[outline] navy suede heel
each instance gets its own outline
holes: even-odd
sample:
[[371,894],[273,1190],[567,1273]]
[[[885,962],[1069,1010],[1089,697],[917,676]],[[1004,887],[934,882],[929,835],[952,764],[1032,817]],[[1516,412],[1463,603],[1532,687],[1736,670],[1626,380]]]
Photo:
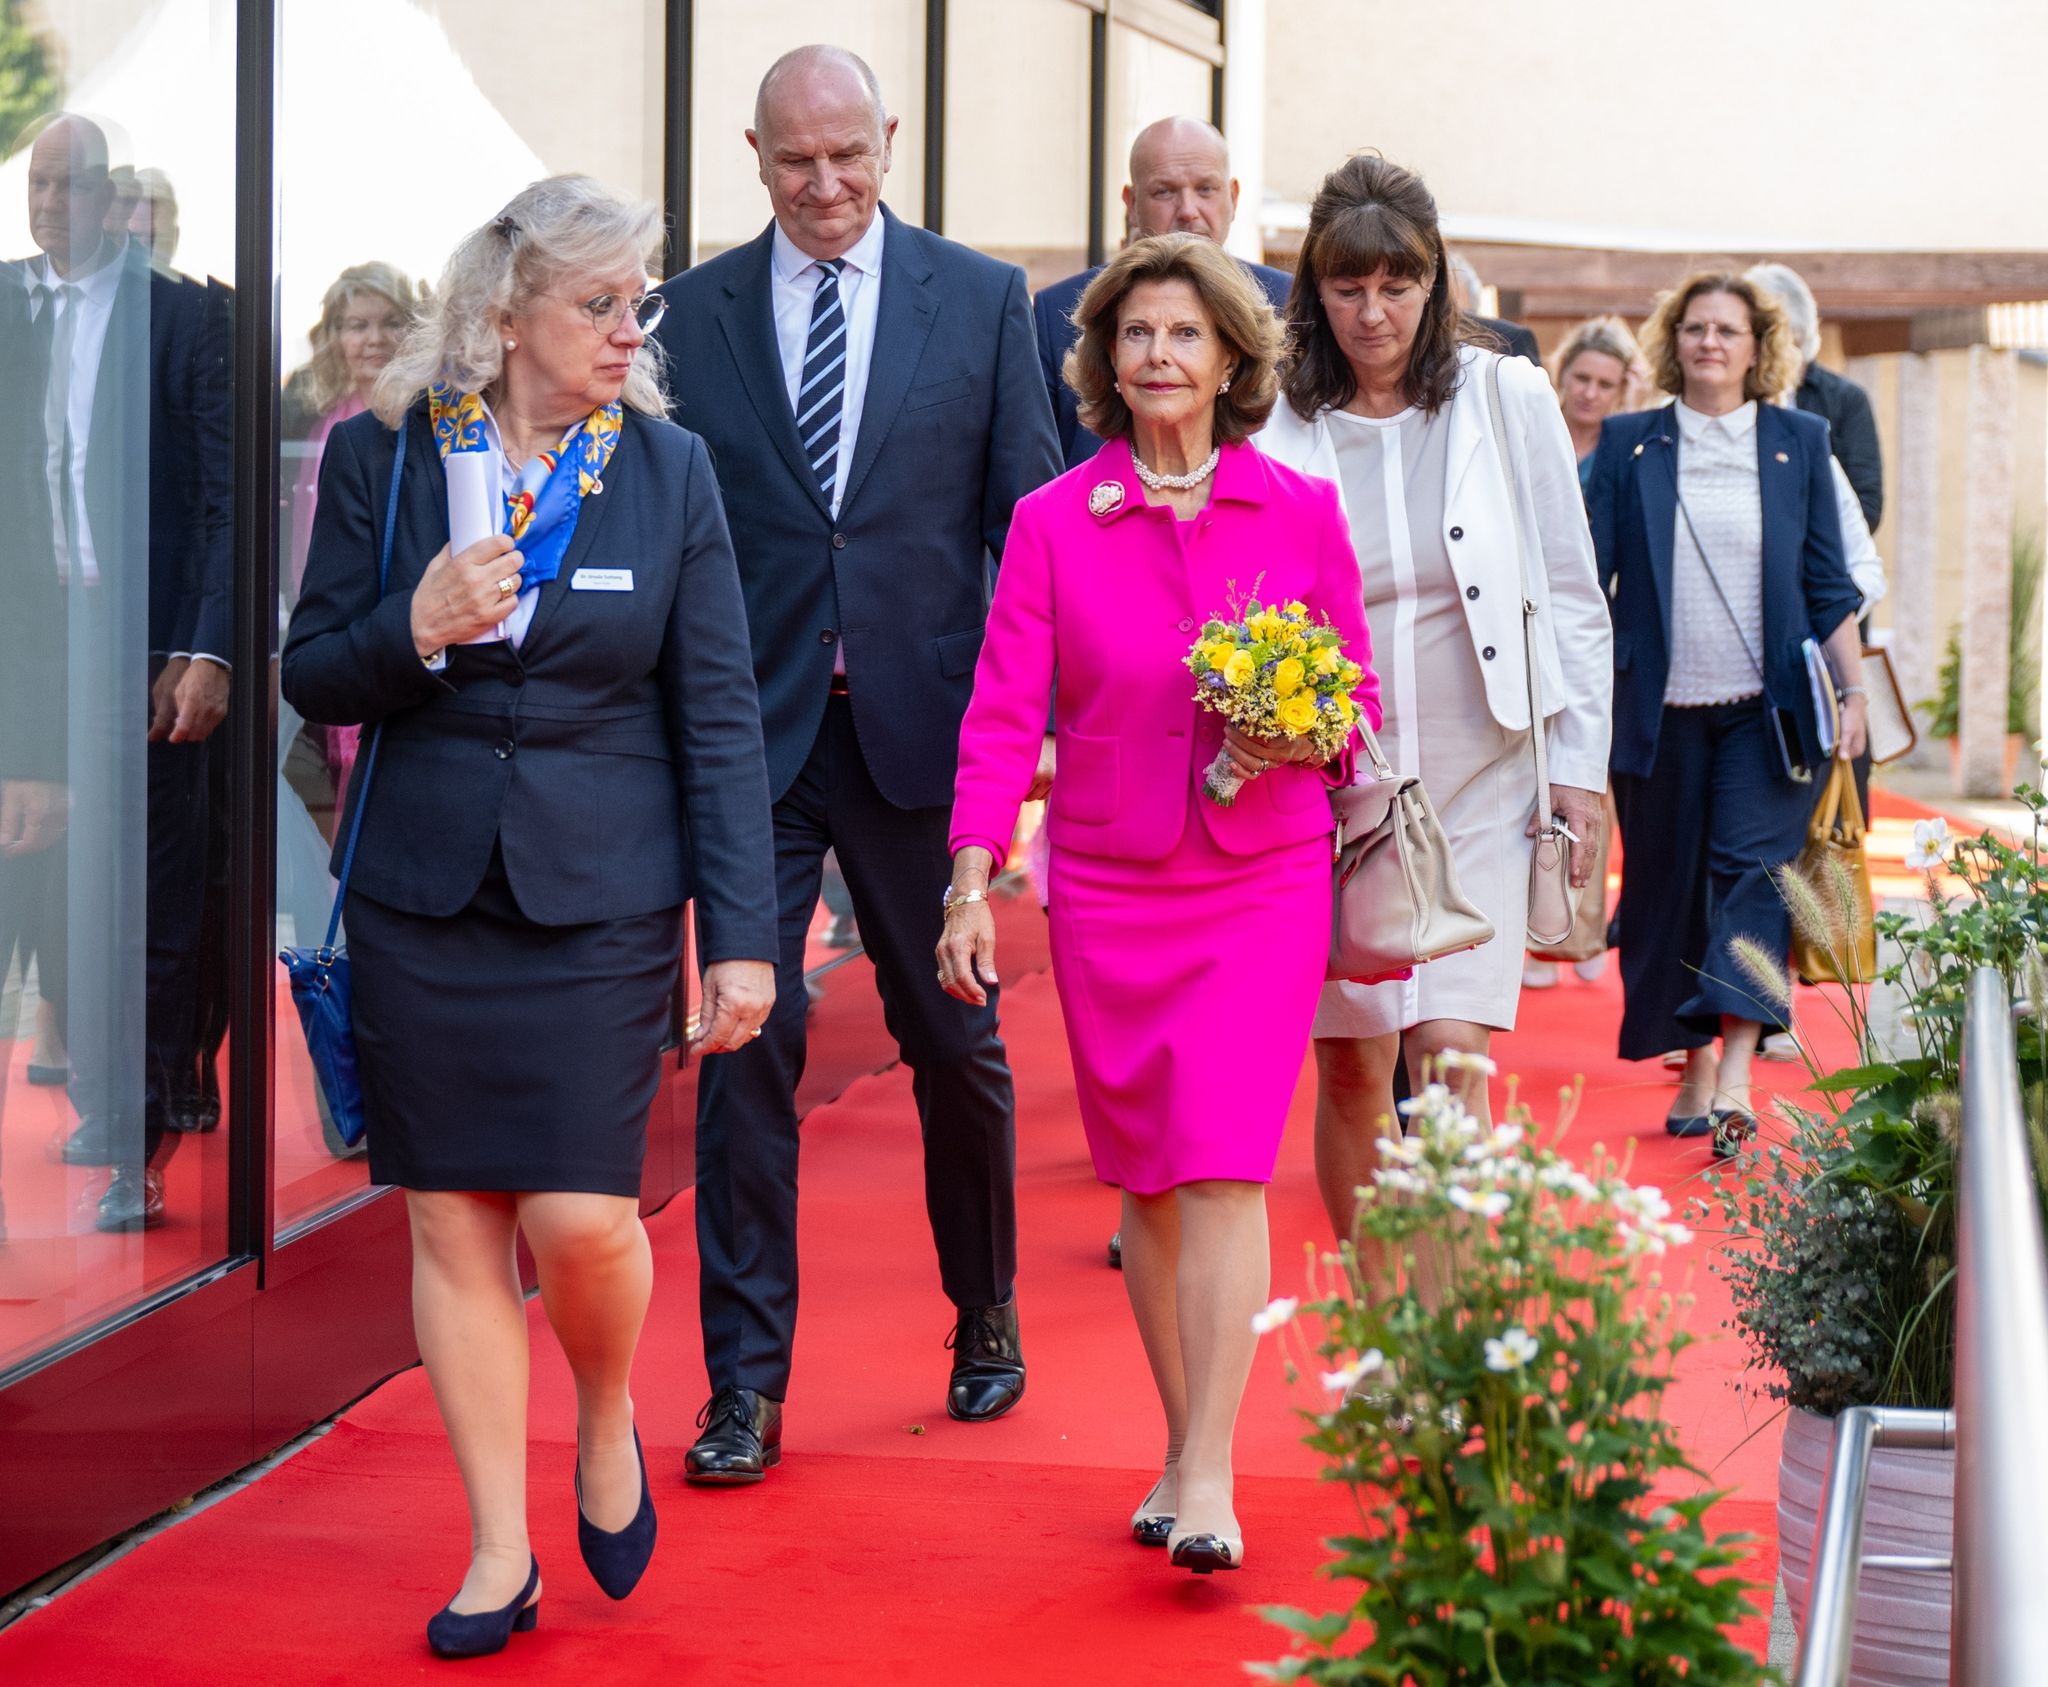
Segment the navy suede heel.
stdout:
[[512,1632],[529,1632],[537,1626],[539,1602],[535,1595],[541,1577],[536,1558],[523,1588],[515,1599],[499,1610],[459,1615],[446,1607],[427,1624],[427,1639],[434,1653],[445,1658],[469,1658],[494,1654],[504,1649]]
[[642,1496],[636,1516],[619,1531],[601,1531],[582,1513],[580,1463],[576,1478],[578,1510],[578,1541],[583,1560],[600,1589],[614,1600],[623,1600],[633,1591],[647,1569],[655,1544],[657,1521],[637,1426],[633,1434],[642,1483]]

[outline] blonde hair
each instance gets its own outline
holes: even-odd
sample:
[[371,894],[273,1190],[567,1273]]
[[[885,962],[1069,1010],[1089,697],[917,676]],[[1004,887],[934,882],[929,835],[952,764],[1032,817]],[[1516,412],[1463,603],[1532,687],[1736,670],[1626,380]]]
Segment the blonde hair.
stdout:
[[323,295],[320,315],[309,335],[312,352],[301,378],[306,404],[315,414],[324,415],[344,397],[351,385],[340,341],[341,324],[354,300],[367,294],[386,301],[396,308],[404,320],[402,332],[409,331],[419,317],[426,302],[426,291],[391,263],[374,261],[345,268]]
[[1655,387],[1677,398],[1683,395],[1684,379],[1677,348],[1677,327],[1693,300],[1705,294],[1723,293],[1740,299],[1746,306],[1756,344],[1755,361],[1744,377],[1744,399],[1772,403],[1796,386],[1803,365],[1784,312],[1776,297],[1742,274],[1726,271],[1700,271],[1688,276],[1680,286],[1660,296],[1642,332],[1641,345]]
[[1088,285],[1072,315],[1079,334],[1063,364],[1063,377],[1078,397],[1080,424],[1104,439],[1130,436],[1133,414],[1116,385],[1113,350],[1121,304],[1137,286],[1181,280],[1193,288],[1236,366],[1229,372],[1229,391],[1218,396],[1214,406],[1214,437],[1219,444],[1243,441],[1264,425],[1279,395],[1278,367],[1285,334],[1264,292],[1248,278],[1242,266],[1214,243],[1195,234],[1177,233],[1140,238],[1123,248]]
[[1613,358],[1624,367],[1624,382],[1616,404],[1626,406],[1638,384],[1647,379],[1642,350],[1621,317],[1609,315],[1585,319],[1572,329],[1554,355],[1551,365],[1553,384],[1560,387],[1573,362],[1582,354],[1595,353]]
[[[664,229],[661,210],[651,202],[625,200],[586,175],[563,175],[540,180],[519,191],[495,218],[470,233],[456,246],[433,297],[375,384],[371,406],[388,426],[397,427],[410,407],[438,380],[464,392],[489,392],[503,375],[500,317],[517,312],[567,279],[600,273],[630,264],[646,267],[654,257]],[[666,415],[656,343],[645,340],[630,368],[621,397],[627,406],[654,417]]]

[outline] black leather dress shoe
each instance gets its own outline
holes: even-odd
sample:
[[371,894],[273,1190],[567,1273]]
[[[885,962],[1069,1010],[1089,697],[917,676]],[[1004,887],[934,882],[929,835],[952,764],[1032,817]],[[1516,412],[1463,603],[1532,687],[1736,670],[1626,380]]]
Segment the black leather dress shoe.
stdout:
[[102,1232],[117,1233],[157,1228],[166,1220],[163,1173],[153,1169],[117,1168],[107,1189],[97,1205],[95,1227]]
[[1026,1377],[1020,1346],[1015,1297],[999,1306],[961,1309],[956,1326],[946,1345],[954,1354],[947,1403],[948,1415],[963,1422],[982,1422],[999,1418],[1017,1404],[1024,1392]]
[[767,1469],[781,1463],[782,1403],[752,1390],[729,1386],[715,1393],[700,1413],[696,1423],[703,1432],[685,1456],[685,1480],[691,1484],[713,1486],[754,1484],[763,1480]]
[[[61,1160],[69,1165],[100,1166],[116,1165],[122,1156],[117,1138],[120,1134],[113,1116],[106,1114],[87,1114],[62,1144]],[[139,1137],[131,1146],[139,1159]]]

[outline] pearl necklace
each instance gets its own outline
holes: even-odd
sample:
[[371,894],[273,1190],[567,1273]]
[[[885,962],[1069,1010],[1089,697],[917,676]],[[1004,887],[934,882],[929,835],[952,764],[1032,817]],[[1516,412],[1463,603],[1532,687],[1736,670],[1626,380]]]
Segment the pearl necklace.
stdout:
[[1168,474],[1155,471],[1148,467],[1133,449],[1132,456],[1133,466],[1142,483],[1154,491],[1165,490],[1184,491],[1199,486],[1215,471],[1220,459],[1220,446],[1216,446],[1196,469],[1182,474]]

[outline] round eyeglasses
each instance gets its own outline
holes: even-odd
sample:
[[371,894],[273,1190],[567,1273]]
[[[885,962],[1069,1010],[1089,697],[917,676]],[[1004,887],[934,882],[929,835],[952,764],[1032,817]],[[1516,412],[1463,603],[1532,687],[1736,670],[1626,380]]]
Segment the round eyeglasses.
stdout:
[[629,316],[643,334],[651,334],[664,316],[667,305],[666,297],[658,292],[629,296],[613,293],[605,293],[579,303],[578,307],[602,336],[610,337]]

